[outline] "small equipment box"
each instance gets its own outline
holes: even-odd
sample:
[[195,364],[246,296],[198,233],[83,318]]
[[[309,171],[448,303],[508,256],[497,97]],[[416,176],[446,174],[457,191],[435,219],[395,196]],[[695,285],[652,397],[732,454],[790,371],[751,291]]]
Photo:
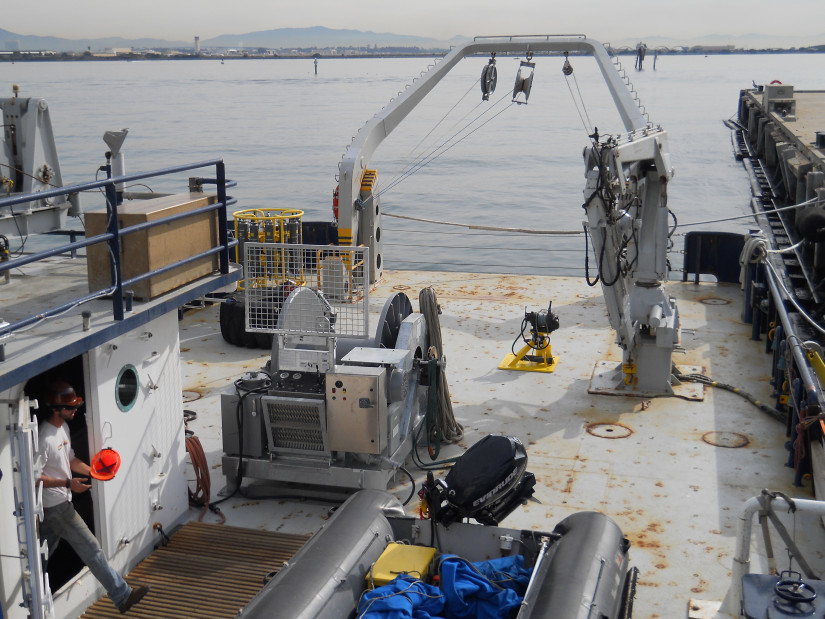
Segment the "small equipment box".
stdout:
[[[185,259],[218,246],[218,220],[216,210],[195,215],[123,236],[121,242],[122,278],[126,280]],[[118,206],[119,227],[123,228],[179,214],[213,204],[217,201],[217,194],[196,192],[161,196],[157,198],[129,200]],[[218,268],[217,256],[211,255],[131,285],[135,298],[149,300],[211,273]],[[111,286],[110,258],[107,243],[98,243],[87,248],[88,279],[90,292],[102,290]],[[108,216],[105,209],[85,212],[85,226],[87,238],[107,232]]]
[[429,575],[431,565],[437,549],[431,547],[419,546],[390,542],[368,573],[366,579],[367,589],[373,589],[387,584],[400,575],[407,574],[423,580]]

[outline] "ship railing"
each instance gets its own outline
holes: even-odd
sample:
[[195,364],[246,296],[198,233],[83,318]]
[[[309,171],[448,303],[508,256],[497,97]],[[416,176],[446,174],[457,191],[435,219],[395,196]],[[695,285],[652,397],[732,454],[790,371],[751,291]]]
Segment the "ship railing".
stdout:
[[[101,189],[105,194],[107,214],[107,231],[99,235],[38,251],[26,256],[0,262],[0,277],[14,269],[66,253],[73,254],[78,250],[103,242],[107,242],[111,274],[111,286],[102,290],[94,291],[15,322],[0,325],[0,339],[47,318],[59,315],[84,303],[111,295],[113,319],[117,321],[123,320],[127,311],[131,310],[131,295],[129,288],[142,281],[208,257],[217,256],[219,273],[226,276],[230,270],[230,250],[237,245],[237,240],[229,238],[227,227],[227,208],[238,201],[225,193],[227,189],[235,186],[236,182],[226,179],[224,162],[221,158],[113,177],[110,163],[100,168],[106,173],[106,179],[59,187],[39,192],[12,196],[0,199],[0,211],[7,207]],[[186,258],[123,280],[122,274],[121,239],[125,236],[213,211],[217,213],[217,245]],[[215,177],[190,179],[190,186],[216,185],[217,202],[184,212],[121,228],[118,216],[118,187],[127,183],[211,167],[215,167]]]

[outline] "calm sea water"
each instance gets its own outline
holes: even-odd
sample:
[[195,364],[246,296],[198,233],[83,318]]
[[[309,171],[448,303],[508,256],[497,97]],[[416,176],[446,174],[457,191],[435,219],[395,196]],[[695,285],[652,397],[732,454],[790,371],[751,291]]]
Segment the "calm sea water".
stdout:
[[[329,220],[338,162],[357,130],[431,63],[433,59],[339,59],[319,61],[317,76],[311,60],[280,60],[97,62],[0,63],[0,96],[10,95],[13,82],[21,86],[21,95],[48,99],[65,183],[91,180],[104,159],[104,130],[130,128],[125,147],[128,171],[137,172],[217,157],[225,159],[228,175],[240,184],[232,193],[239,201],[237,208],[300,208],[308,220]],[[583,177],[582,154],[590,127],[597,126],[602,135],[624,130],[593,59],[572,58],[575,79],[564,80],[561,57],[539,57],[528,105],[508,105],[518,58],[498,58],[499,87],[488,102],[482,103],[478,79],[487,58],[465,59],[381,146],[370,163],[379,171],[382,211],[442,221],[514,228],[581,230]],[[668,130],[671,161],[677,172],[669,189],[669,203],[681,225],[747,213],[750,193],[746,174],[732,156],[729,132],[721,122],[735,113],[739,89],[777,79],[801,89],[825,89],[825,55],[660,56],[655,71],[649,54],[645,72],[633,71],[633,57],[621,58],[651,120]],[[478,232],[384,218],[385,265],[391,268],[431,268],[472,271],[581,274],[584,266],[584,237],[563,238]],[[396,184],[406,165],[422,156],[431,157],[452,143],[448,150]],[[705,225],[707,229],[744,230],[748,220]],[[677,268],[683,259],[674,253],[670,261]],[[181,183],[172,188],[156,184],[153,189],[185,189]]]

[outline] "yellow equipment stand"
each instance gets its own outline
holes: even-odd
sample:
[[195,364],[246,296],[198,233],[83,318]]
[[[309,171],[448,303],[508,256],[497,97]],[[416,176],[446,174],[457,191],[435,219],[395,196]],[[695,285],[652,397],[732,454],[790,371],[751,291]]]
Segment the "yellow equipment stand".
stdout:
[[[551,355],[551,346],[548,342],[544,348],[536,349],[532,343],[529,343],[524,345],[516,355],[508,354],[498,366],[498,369],[505,370],[553,373],[558,362],[558,358]],[[524,359],[531,350],[537,353],[531,356],[541,357],[543,361],[533,361]]]

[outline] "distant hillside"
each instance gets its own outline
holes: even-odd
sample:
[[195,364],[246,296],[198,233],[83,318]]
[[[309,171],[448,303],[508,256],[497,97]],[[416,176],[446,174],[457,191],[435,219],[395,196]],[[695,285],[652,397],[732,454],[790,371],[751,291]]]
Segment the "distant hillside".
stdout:
[[[319,26],[307,28],[283,28],[238,34],[227,34],[201,41],[202,48],[263,48],[274,49],[346,47],[401,47],[444,50],[469,40],[469,37],[457,36],[449,40],[439,40],[423,37],[366,31],[334,29]],[[121,37],[111,37],[92,39],[70,39],[55,37],[17,34],[0,28],[0,52],[18,49],[22,51],[45,50],[64,52],[100,51],[114,47],[142,49],[193,49],[194,41],[173,41],[151,38],[129,39]],[[683,40],[660,36],[624,37],[602,41],[617,48],[626,47],[635,48],[637,42],[644,41],[650,50],[659,47],[734,45],[738,49],[755,49],[804,47],[825,44],[825,34],[801,36],[750,34],[737,36],[717,34]]]
[[15,48],[22,51],[39,50],[48,50],[60,52],[81,52],[86,50],[99,51],[106,48],[121,47],[144,48],[166,48],[193,47],[193,42],[170,41],[159,39],[146,38],[138,39],[127,39],[120,37],[112,37],[93,39],[68,39],[48,36],[22,35],[0,29],[0,50],[7,51]]
[[201,41],[202,47],[262,47],[274,49],[291,48],[362,47],[370,46],[387,47],[415,47],[425,49],[447,49],[458,40],[463,41],[468,38],[455,37],[452,41],[442,41],[423,37],[366,31],[334,29],[319,26],[307,28],[284,28],[240,34],[223,35],[210,39]]
[[[264,48],[275,49],[288,48],[363,47],[371,46],[386,47],[415,47],[425,49],[447,49],[458,42],[466,41],[467,37],[457,37],[450,41],[441,41],[423,37],[385,33],[364,32],[355,30],[335,30],[323,27],[306,28],[284,28],[241,34],[228,34],[201,41],[202,48],[218,47],[223,48]],[[21,51],[48,50],[63,52],[101,51],[106,48],[129,47],[138,49],[193,48],[193,41],[172,41],[152,38],[130,39],[119,37],[111,37],[92,39],[68,39],[48,36],[22,35],[0,29],[0,50],[7,51],[17,49]]]

